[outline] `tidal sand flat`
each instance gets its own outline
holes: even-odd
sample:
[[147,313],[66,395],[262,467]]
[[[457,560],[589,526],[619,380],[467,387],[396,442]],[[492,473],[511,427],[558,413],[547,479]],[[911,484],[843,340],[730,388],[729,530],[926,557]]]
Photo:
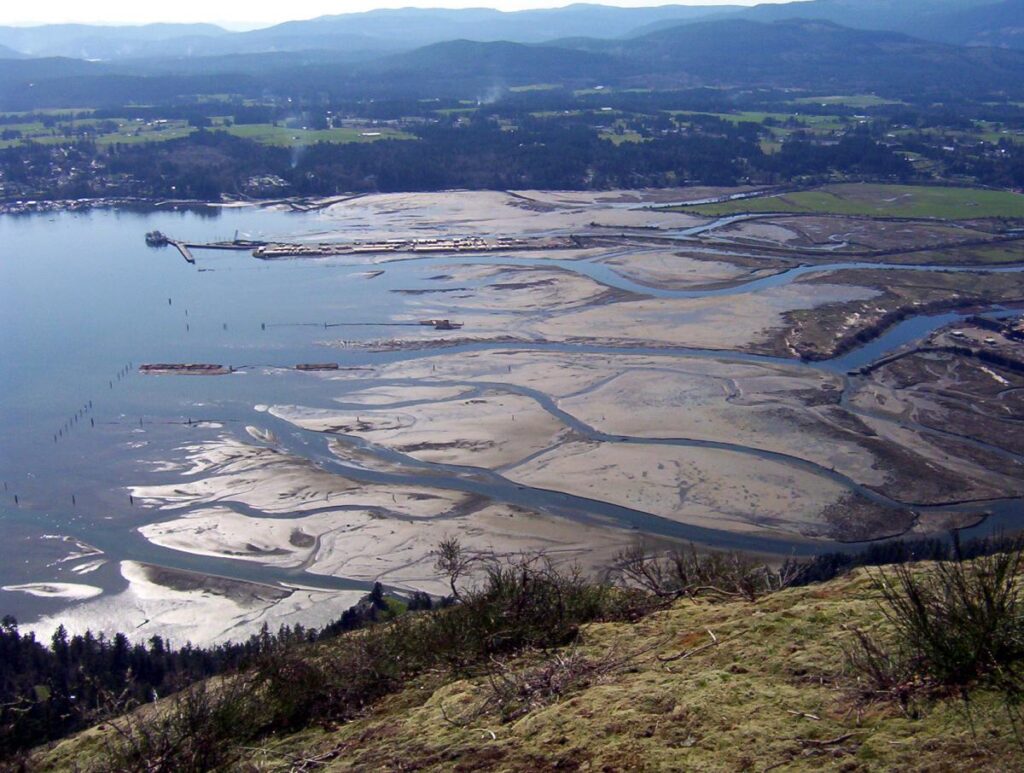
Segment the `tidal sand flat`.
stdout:
[[[812,287],[795,284],[766,288],[755,293],[704,297],[647,297],[634,293],[613,293],[591,280],[579,277],[567,279],[542,276],[531,279],[525,273],[507,287],[497,286],[463,290],[456,294],[419,295],[416,316],[457,315],[466,327],[450,341],[519,339],[566,343],[588,343],[620,347],[704,348],[743,351],[768,351],[787,328],[787,315],[800,310],[813,310],[822,306],[870,300],[880,292],[865,286],[820,283]],[[421,330],[396,336],[391,343],[408,348],[431,341],[430,333]],[[573,288],[566,293],[557,290],[564,283]]]
[[101,588],[84,584],[66,583],[27,583],[18,585],[5,585],[0,590],[11,592],[18,592],[45,598],[60,598],[74,600],[82,600],[92,598],[103,593]]
[[340,510],[292,519],[247,516],[225,508],[209,508],[143,527],[140,532],[154,544],[191,554],[247,561],[288,568],[299,567],[313,575],[341,576],[368,582],[381,581],[392,587],[443,594],[448,588],[435,572],[433,552],[440,540],[456,536],[470,553],[503,555],[522,551],[541,552],[560,562],[575,562],[595,570],[611,560],[629,536],[610,524],[578,522],[516,506],[482,505],[477,509],[447,517],[419,518],[385,515],[368,511]]
[[714,260],[707,256],[700,258],[694,257],[684,251],[671,251],[663,248],[649,249],[638,248],[634,251],[618,254],[600,259],[602,263],[610,267],[623,276],[652,287],[673,290],[694,290],[732,285],[773,274],[776,270],[769,266],[762,268],[749,268],[725,261]]
[[[635,538],[654,538],[744,547],[780,555],[977,523],[988,512],[1004,520],[1020,509],[1022,453],[1007,431],[1019,422],[1017,376],[996,363],[907,351],[944,325],[1021,300],[1017,237],[1003,221],[888,220],[851,214],[675,211],[661,205],[725,197],[729,190],[581,192],[535,191],[373,195],[326,203],[319,211],[292,213],[236,208],[220,213],[221,222],[140,215],[139,235],[157,226],[178,238],[224,240],[225,233],[292,243],[433,239],[452,246],[264,262],[241,252],[195,249],[196,263],[118,243],[89,260],[92,267],[126,254],[121,276],[148,279],[126,301],[137,324],[126,329],[117,297],[105,297],[74,330],[88,331],[69,355],[77,372],[90,373],[104,356],[95,343],[127,335],[124,356],[84,394],[33,399],[63,381],[26,382],[19,393],[25,406],[79,404],[69,417],[39,409],[37,433],[7,433],[19,447],[8,480],[18,480],[24,534],[97,535],[98,551],[64,563],[36,560],[0,578],[40,618],[87,605],[112,625],[118,604],[171,631],[185,599],[176,571],[252,584],[288,595],[234,604],[223,628],[186,634],[224,639],[256,620],[301,619],[298,591],[340,601],[377,579],[397,589],[445,592],[434,576],[432,550],[440,539],[455,535],[473,552],[540,550],[596,570]],[[231,375],[203,380],[137,375],[139,363],[221,362]],[[48,492],[32,482],[41,459],[63,483]],[[528,249],[474,249],[475,236],[494,244],[533,238]],[[79,598],[59,583],[102,589],[94,598]],[[329,371],[296,370],[300,363],[323,363]],[[162,583],[173,603],[156,604]],[[66,351],[56,336],[51,354]]]
[[[764,452],[805,462],[825,475],[833,473],[887,498],[890,506],[980,501],[1019,491],[1013,477],[1014,463],[990,458],[970,459],[946,437],[929,434],[926,427],[883,425],[872,412],[865,413],[844,399],[849,388],[855,396],[862,387],[833,371],[786,362],[730,361],[727,355],[697,358],[677,355],[642,356],[617,353],[570,353],[559,351],[507,350],[436,355],[382,367],[373,376],[410,384],[430,382],[495,387],[500,384],[552,399],[544,410],[561,409],[566,425],[604,440],[651,438],[684,442],[721,444],[755,454]],[[380,441],[397,450],[402,444],[399,431]],[[422,404],[418,410],[437,411]]]
[[[197,495],[184,501],[184,488],[173,501],[173,510],[184,512],[139,528],[141,535],[157,546],[190,554],[243,561],[369,582],[382,581],[396,587],[442,592],[433,567],[433,549],[445,537],[458,536],[470,551],[501,554],[520,551],[542,551],[561,561],[577,561],[595,570],[611,559],[628,537],[619,527],[595,517],[585,523],[552,513],[541,513],[522,506],[495,504],[469,494],[424,487],[360,485],[325,496],[314,504],[305,496],[307,488],[296,488],[296,471],[290,466],[304,464],[258,453],[246,456],[246,481],[261,484],[251,489],[223,480],[219,469],[206,469],[207,483],[193,490]],[[159,499],[164,489],[147,492],[146,506],[166,508],[170,504]],[[200,494],[211,485],[224,495],[211,501]],[[311,483],[328,474],[307,469]],[[235,441],[220,441],[236,448]]]
[[271,409],[274,414],[306,429],[355,436],[423,461],[498,469],[508,466],[559,443],[570,430],[530,397],[485,389],[469,398],[413,405],[397,410],[375,408],[354,413],[330,411],[321,413],[283,407]]
[[[178,510],[229,502],[267,514],[287,516],[343,506],[368,507],[399,511],[406,515],[427,516],[436,514],[439,508],[446,509],[454,507],[465,501],[465,495],[416,485],[368,485],[325,470],[305,458],[261,446],[255,446],[225,436],[202,444],[181,449],[193,457],[204,461],[192,467],[189,478],[166,484],[130,487],[135,499],[143,506],[165,510]],[[209,465],[211,457],[220,460]]]
[[[654,445],[575,442],[535,458],[508,473],[510,478],[530,485],[580,494],[596,500],[607,501],[683,523],[724,531],[781,533],[806,537],[837,537],[827,515],[836,507],[849,504],[849,494],[843,486],[818,475],[772,461],[716,449]],[[888,535],[900,534],[908,528],[912,519],[895,510]]]
[[[495,191],[452,191],[436,193],[394,193],[363,197],[334,204],[322,212],[322,218],[329,222],[333,233],[359,239],[424,237],[428,233],[511,234],[579,233],[597,228],[634,228],[657,227],[684,228],[708,222],[708,218],[664,210],[654,211],[644,206],[644,201],[626,201],[614,194],[589,196],[572,193],[541,199],[524,194]],[[661,197],[651,195],[651,204]]]
[[127,561],[121,563],[120,571],[128,587],[119,593],[99,596],[51,617],[45,617],[27,627],[40,638],[49,638],[59,624],[72,631],[119,631],[138,641],[158,635],[171,647],[190,642],[201,647],[230,639],[237,640],[258,632],[263,624],[290,624],[300,620],[305,625],[321,625],[336,618],[362,596],[364,592],[326,592],[251,583]]

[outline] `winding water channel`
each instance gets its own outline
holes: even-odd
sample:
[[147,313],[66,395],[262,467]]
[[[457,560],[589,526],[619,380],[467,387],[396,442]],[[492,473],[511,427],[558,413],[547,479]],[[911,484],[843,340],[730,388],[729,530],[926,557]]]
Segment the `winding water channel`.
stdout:
[[[239,436],[248,422],[270,428],[282,449],[359,482],[409,484],[459,491],[487,499],[664,536],[769,553],[804,555],[858,546],[749,535],[692,526],[617,505],[518,484],[494,470],[422,462],[351,436],[342,438],[381,463],[371,469],[342,461],[327,446],[332,436],[304,430],[251,407],[259,403],[345,408],[320,380],[267,370],[327,358],[351,369],[439,355],[437,349],[372,352],[361,346],[323,353],[321,325],[350,325],[352,339],[365,343],[387,335],[390,322],[406,301],[395,290],[433,291],[448,286],[435,276],[454,265],[488,265],[570,271],[618,291],[649,297],[693,299],[755,293],[794,282],[807,275],[844,270],[1017,273],[1023,266],[989,268],[850,262],[802,265],[707,289],[667,290],[632,281],[604,262],[616,256],[613,249],[581,261],[501,255],[411,258],[374,265],[337,260],[258,262],[244,254],[197,251],[199,271],[167,252],[142,247],[141,235],[152,228],[213,242],[236,230],[269,236],[319,232],[326,224],[315,212],[302,215],[242,209],[207,218],[194,213],[130,213],[106,211],[0,218],[0,280],[4,295],[0,318],[5,331],[0,357],[18,367],[4,369],[0,478],[4,486],[0,515],[5,529],[0,584],[68,578],[48,535],[72,535],[116,559],[87,578],[111,591],[124,586],[114,567],[117,559],[132,559],[193,571],[262,582],[295,582],[319,588],[362,588],[366,583],[229,559],[186,554],[152,545],[136,529],[195,507],[145,511],[124,500],[124,485],[166,480],[154,461],[178,447],[183,421],[213,420]],[[474,343],[443,349],[447,353],[505,349],[707,358],[820,370],[842,375],[849,390],[851,372],[963,316],[952,312],[908,318],[871,342],[832,360],[810,363],[762,355],[705,349],[601,346],[547,343]],[[821,476],[877,504],[898,510],[907,506],[811,461],[747,445],[680,438],[656,439],[606,434],[570,415],[543,392],[499,382],[473,382],[464,398],[495,389],[528,397],[582,438],[610,443],[703,447],[753,455]],[[242,367],[247,372],[220,379],[144,378],[133,367],[153,361],[209,361]],[[992,513],[974,533],[996,530],[1024,517],[1021,500],[999,500],[929,509]],[[63,602],[4,593],[5,606],[26,619],[59,608]],[[735,220],[731,218],[679,232],[688,238]],[[221,501],[243,514],[270,517],[234,501]],[[403,385],[401,380],[366,380],[360,386]],[[490,280],[454,281],[447,283],[472,288]],[[373,280],[358,275],[369,268],[385,272]],[[985,450],[1020,460],[1006,451],[981,443]],[[915,430],[941,434],[941,430],[914,425]]]

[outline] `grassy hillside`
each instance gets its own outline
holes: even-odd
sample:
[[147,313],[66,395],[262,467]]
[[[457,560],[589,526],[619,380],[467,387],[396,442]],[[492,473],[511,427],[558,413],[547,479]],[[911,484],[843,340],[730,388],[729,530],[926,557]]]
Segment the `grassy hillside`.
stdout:
[[[240,770],[578,770],[889,770],[1020,770],[1024,755],[1001,696],[982,688],[972,689],[965,704],[955,691],[926,686],[920,679],[878,694],[863,671],[852,668],[846,651],[856,651],[856,629],[890,642],[895,629],[885,616],[875,572],[860,570],[829,583],[774,592],[756,600],[684,599],[642,617],[581,625],[578,636],[562,647],[528,648],[457,668],[439,666],[409,675],[405,682],[344,722],[320,715],[303,726],[239,744],[228,768]],[[108,723],[36,756],[34,767],[50,770],[114,770],[107,752],[128,737],[140,737],[124,719],[115,731]],[[341,639],[328,646],[351,649],[356,639]],[[918,565],[916,577],[936,570]],[[306,656],[331,659],[330,651]]]

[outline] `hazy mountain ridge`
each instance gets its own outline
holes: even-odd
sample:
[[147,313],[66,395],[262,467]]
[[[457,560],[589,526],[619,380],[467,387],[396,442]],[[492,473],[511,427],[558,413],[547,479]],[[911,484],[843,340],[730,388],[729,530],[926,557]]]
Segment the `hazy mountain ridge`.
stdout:
[[26,55],[9,47],[0,44],[0,59],[21,59],[26,57]]
[[1020,33],[1007,35],[1008,28],[1024,29],[1024,2],[1020,0],[942,0],[938,3],[933,0],[807,0],[782,4],[764,4],[745,10],[741,16],[758,21],[776,21],[797,18],[826,20],[852,28],[896,31],[933,41],[960,44],[1004,45],[1024,47],[1024,37]]
[[[981,82],[991,89],[1019,90],[1024,76],[1024,53],[998,49],[960,47],[919,40],[900,33],[856,30],[825,21],[796,20],[765,23],[735,18],[678,25],[629,39],[616,41],[583,38],[563,39],[543,47],[505,48],[503,61],[513,72],[510,57],[517,53],[523,57],[537,57],[540,51],[573,49],[601,57],[590,60],[593,79],[637,79],[664,76],[716,85],[764,85],[873,91],[895,93],[929,88],[936,83],[968,90]],[[443,43],[407,55],[416,59],[421,73],[435,67],[471,71],[473,57],[482,56],[493,44],[477,44],[472,50],[460,43]],[[573,57],[548,55],[543,59],[552,68],[545,72],[534,68],[537,78],[564,79],[582,74]],[[456,65],[452,59],[467,57]]]
[[[687,23],[628,39],[569,38],[542,45],[454,40],[384,56],[354,49],[236,55],[206,58],[173,57],[109,62],[90,62],[66,58],[0,60],[0,102],[12,109],[41,106],[108,104],[196,94],[286,92],[347,94],[351,96],[477,96],[483,90],[535,83],[558,83],[574,86],[599,83],[624,86],[739,85],[828,90],[832,93],[875,92],[899,98],[932,93],[937,89],[964,94],[995,93],[1024,96],[1024,52],[1002,48],[958,46],[924,41],[896,32],[858,30],[819,20],[795,20],[767,23],[729,17],[721,20]],[[71,93],[70,77],[80,77]]]
[[709,82],[817,86],[832,82],[838,87],[895,90],[927,86],[932,83],[963,84],[988,79],[991,88],[1013,88],[1024,71],[1024,56],[1021,52],[967,48],[927,42],[900,33],[857,30],[824,21],[796,20],[766,24],[747,20],[733,19],[674,27],[603,47],[655,71],[684,72]]
[[175,55],[210,56],[230,54],[359,47],[384,53],[458,39],[536,43],[567,36],[617,36],[653,22],[696,20],[717,12],[740,10],[739,6],[714,7],[675,5],[635,8],[582,4],[562,8],[509,12],[484,8],[466,9],[382,9],[292,21],[247,32],[229,32],[213,25],[149,25],[142,27],[114,27],[79,25],[51,25],[23,28],[0,28],[0,44],[33,56],[65,56],[108,59]]
[[1024,47],[1024,0],[800,0],[788,3],[744,7],[736,5],[627,7],[579,4],[559,8],[506,12],[485,8],[455,9],[425,8],[382,9],[292,21],[246,32],[231,32],[210,24],[157,24],[138,26],[52,25],[33,27],[0,27],[0,45],[31,56],[66,56],[78,58],[113,60],[146,57],[194,57],[309,50],[360,51],[382,55],[452,40],[499,41],[534,44],[569,38],[617,39],[645,34],[681,24],[738,18],[769,22],[799,18],[829,21],[852,28],[896,31],[939,42]]
[[999,2],[963,11],[924,18],[918,26],[918,34],[925,37],[960,44],[1010,47],[1019,49],[1024,48],[1024,0],[1003,0]]
[[186,45],[186,41],[208,40],[233,34],[213,24],[172,24],[159,23],[139,26],[115,26],[68,24],[27,27],[0,27],[0,44],[26,55],[40,57],[67,56],[77,58],[97,58],[110,59],[128,56],[151,55],[155,49],[169,42],[176,47]]

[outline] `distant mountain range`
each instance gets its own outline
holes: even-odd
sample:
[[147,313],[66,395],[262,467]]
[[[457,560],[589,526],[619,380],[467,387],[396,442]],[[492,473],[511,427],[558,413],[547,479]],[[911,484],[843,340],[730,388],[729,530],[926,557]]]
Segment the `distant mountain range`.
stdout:
[[841,89],[842,93],[863,90],[897,93],[928,88],[935,83],[947,88],[970,88],[970,84],[984,83],[990,90],[1019,89],[1024,67],[1024,52],[948,45],[919,40],[900,33],[849,29],[831,22],[800,19],[767,23],[738,18],[681,25],[621,41],[565,41],[566,46],[614,55],[642,73],[685,75],[705,83],[728,85],[742,84]]
[[58,56],[107,61],[137,58],[218,56],[264,52],[339,51],[351,59],[379,56],[451,40],[496,41],[539,43],[578,37],[610,39],[634,37],[683,24],[728,19],[769,22],[799,18],[829,21],[851,28],[901,32],[937,42],[961,44],[1024,48],[1024,0],[806,0],[746,7],[726,4],[710,6],[669,5],[643,8],[630,8],[585,4],[542,10],[506,12],[483,8],[454,10],[409,8],[342,14],[286,23],[247,32],[231,32],[210,24],[157,24],[138,26],[49,25],[34,27],[0,27],[0,58],[24,55],[39,57]]
[[[1024,49],[928,42],[899,32],[855,29],[822,19],[755,20],[731,13],[721,18],[676,21],[673,26],[645,25],[649,32],[619,38],[571,36],[540,44],[511,41],[448,40],[410,49],[394,40],[392,50],[375,50],[359,34],[346,37],[350,46],[206,56],[179,55],[94,61],[64,57],[0,58],[0,106],[6,109],[75,105],[83,107],[158,101],[203,94],[328,94],[340,97],[467,98],[517,84],[554,83],[573,88],[603,84],[615,86],[673,88],[697,85],[798,88],[834,93],[875,93],[912,100],[952,94],[974,98],[984,94],[1024,99]],[[869,7],[894,7],[884,0],[812,0],[792,7],[845,8],[858,1]],[[364,22],[412,14],[426,26],[434,11],[383,11],[357,16]],[[997,18],[992,6],[968,4],[967,0],[949,0],[954,14],[985,13]],[[299,24],[321,25],[319,21],[270,28],[278,40],[303,38]],[[153,36],[154,44],[176,41],[167,25],[156,28],[135,28]],[[609,8],[574,5],[566,10],[578,14],[605,13]],[[206,30],[213,41],[236,36],[200,27],[189,39]],[[496,11],[451,12],[441,14],[475,14],[492,20]],[[974,40],[983,33],[963,27],[962,34]],[[1002,38],[1012,37],[1009,26],[1002,27]]]
[[16,59],[25,58],[27,55],[6,46],[0,45],[0,59]]
[[141,26],[103,26],[71,24],[25,27],[0,27],[0,45],[29,56],[40,57],[60,56],[84,59],[116,59],[137,56],[150,56],[166,47],[173,47],[180,53],[189,48],[197,55],[215,47],[214,38],[229,37],[233,34],[217,26],[208,24],[153,24]]
[[759,5],[742,12],[744,18],[761,21],[774,21],[797,18],[826,20],[852,28],[902,32],[928,40],[965,45],[994,45],[1024,48],[1024,0],[863,0],[808,0],[801,2]]

